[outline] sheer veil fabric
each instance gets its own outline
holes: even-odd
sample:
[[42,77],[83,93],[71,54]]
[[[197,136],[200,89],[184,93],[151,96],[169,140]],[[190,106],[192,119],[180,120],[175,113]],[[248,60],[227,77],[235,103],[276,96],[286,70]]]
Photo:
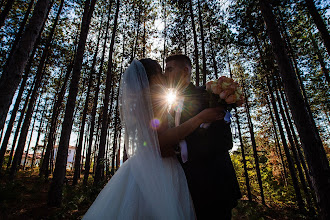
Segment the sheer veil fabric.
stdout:
[[162,158],[160,152],[157,133],[151,126],[151,122],[154,118],[152,109],[148,79],[144,68],[141,62],[134,60],[124,73],[121,81],[120,96],[120,111],[122,124],[125,130],[125,147],[129,158],[119,169],[100,193],[85,215],[83,219],[172,219],[195,219],[195,215],[192,201],[189,192],[185,176],[181,166],[176,158]]

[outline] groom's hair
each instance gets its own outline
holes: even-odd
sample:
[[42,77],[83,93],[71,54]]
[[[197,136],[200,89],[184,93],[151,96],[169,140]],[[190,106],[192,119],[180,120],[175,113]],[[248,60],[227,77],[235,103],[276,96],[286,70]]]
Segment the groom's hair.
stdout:
[[172,61],[174,60],[182,63],[187,65],[191,68],[192,66],[190,58],[188,56],[181,54],[175,54],[177,55],[172,55],[166,58],[165,62],[168,63],[166,62]]

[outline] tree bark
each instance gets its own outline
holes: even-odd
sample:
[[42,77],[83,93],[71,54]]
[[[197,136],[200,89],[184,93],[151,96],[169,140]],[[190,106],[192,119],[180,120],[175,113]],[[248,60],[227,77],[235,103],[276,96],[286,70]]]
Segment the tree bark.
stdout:
[[[38,111],[39,111],[40,99],[42,97],[40,97],[37,105],[35,113],[35,118],[34,116],[33,121],[32,123],[30,136],[27,146],[28,146],[27,149],[25,156],[25,157],[22,169],[23,171],[25,168],[25,167],[27,160],[29,150],[31,145],[31,141],[34,129],[36,119]],[[21,165],[21,160],[20,163]]]
[[259,1],[261,11],[264,18],[270,40],[272,44],[274,54],[278,64],[283,81],[285,90],[288,97],[288,100],[299,135],[304,149],[312,180],[320,208],[320,214],[322,219],[330,219],[330,211],[328,207],[330,207],[330,179],[329,174],[330,172],[329,163],[324,150],[323,146],[318,137],[318,133],[313,124],[312,119],[308,111],[299,87],[298,81],[286,52],[283,40],[280,35],[271,7],[268,2],[266,0],[262,1]]
[[36,100],[39,87],[42,81],[44,70],[45,62],[48,57],[51,45],[51,44],[55,31],[59,18],[63,5],[64,0],[62,0],[51,30],[47,39],[45,46],[43,50],[42,56],[39,63],[36,75],[36,80],[34,88],[31,95],[30,101],[22,127],[20,136],[17,147],[17,151],[15,154],[12,165],[10,173],[12,179],[15,175],[17,170],[17,166],[20,161],[19,159],[22,157],[23,152],[27,134],[33,112],[34,105]]
[[46,112],[47,104],[46,102],[45,107],[43,110],[43,113],[41,117],[40,125],[39,126],[38,133],[34,149],[34,151],[31,163],[31,170],[33,169],[34,165],[35,158],[37,150],[39,145],[38,145],[42,130],[43,123],[45,118]]
[[63,101],[68,82],[73,66],[73,60],[69,65],[66,72],[65,78],[64,78],[62,86],[59,93],[56,95],[56,99],[53,105],[53,110],[51,119],[49,124],[48,139],[47,137],[46,151],[44,157],[43,155],[43,160],[41,165],[40,168],[39,176],[42,177],[44,176],[45,179],[48,179],[49,173],[49,163],[51,152],[53,148],[55,140],[56,133],[58,122],[58,117],[61,109],[61,105]]
[[203,85],[207,84],[206,83],[207,74],[206,65],[206,61],[205,44],[203,22],[201,10],[200,0],[198,0],[198,8],[199,22],[201,35],[202,53],[202,61],[203,67],[202,71],[203,79]]
[[[35,82],[35,78],[32,84],[30,89],[28,90],[24,105],[21,111],[21,114],[17,124],[15,133],[10,154],[7,164],[7,169],[9,168],[12,162],[13,155],[17,140],[24,117],[30,98],[33,88]],[[8,142],[7,140],[7,144],[8,146]]]
[[[20,40],[23,33],[23,31],[29,16],[34,2],[34,0],[31,0],[28,7],[27,11],[26,11],[23,19],[21,23],[20,22],[20,26],[19,30],[15,36],[15,39],[11,47],[11,48],[8,58],[7,56],[7,61],[10,60],[13,53],[17,48],[17,45],[19,41]],[[42,32],[41,30],[40,32]]]
[[254,135],[254,131],[253,124],[251,119],[250,110],[248,102],[248,100],[246,92],[244,88],[244,83],[243,86],[244,94],[245,98],[245,102],[246,112],[248,120],[248,124],[251,138],[253,150],[253,153],[255,162],[255,166],[257,174],[257,176],[262,202],[263,205],[266,205],[265,202],[263,189],[261,176],[259,162],[257,151],[257,147]]
[[312,17],[320,33],[323,40],[325,46],[327,50],[329,55],[330,55],[330,37],[329,32],[326,25],[321,16],[316,8],[313,0],[305,0],[305,4],[307,9]]
[[195,25],[193,10],[192,3],[193,5],[192,0],[189,0],[189,8],[192,25],[192,27],[194,42],[194,57],[196,72],[196,86],[199,86],[199,65],[198,50],[198,46],[196,30]]
[[51,7],[50,0],[38,0],[34,9],[34,13],[29,22],[29,23],[18,44],[17,50],[14,51],[12,56],[4,70],[1,76],[0,83],[0,129],[2,129],[10,106],[14,95],[20,81],[21,81],[23,69],[24,69],[29,58],[30,54],[37,39],[39,35],[50,8]]
[[103,109],[103,114],[101,132],[99,148],[99,152],[96,165],[96,169],[95,173],[94,184],[99,184],[97,183],[101,180],[102,172],[104,172],[104,166],[103,162],[105,151],[106,137],[108,126],[108,110],[111,81],[112,81],[112,74],[113,60],[112,60],[114,48],[116,32],[117,30],[118,18],[120,2],[121,1],[117,0],[116,6],[116,10],[115,14],[114,23],[111,40],[109,51],[109,60],[107,73],[106,84],[105,95],[103,103],[104,104]]
[[97,59],[99,44],[101,36],[102,24],[102,20],[100,24],[98,38],[96,48],[94,52],[94,55],[91,68],[91,71],[89,75],[88,89],[87,90],[85,103],[83,111],[82,119],[80,129],[80,133],[78,143],[78,147],[76,148],[76,152],[74,168],[74,172],[73,181],[72,185],[76,185],[78,182],[79,177],[80,179],[80,173],[81,155],[83,140],[83,139],[85,132],[85,124],[87,116],[87,112],[89,104],[91,88],[92,88],[93,78],[95,74],[95,67]]
[[48,204],[51,206],[60,206],[62,202],[62,190],[66,172],[66,166],[68,151],[68,147],[71,133],[72,129],[74,108],[75,108],[76,97],[78,92],[78,87],[81,71],[84,52],[91,19],[93,13],[96,0],[86,0],[85,5],[83,16],[82,20],[81,29],[77,51],[74,63],[71,82],[68,97],[64,118],[62,125],[62,130],[56,159],[55,170],[53,174],[53,178],[48,195]]
[[90,170],[91,160],[92,146],[94,134],[95,124],[95,119],[98,101],[99,91],[100,90],[101,76],[103,71],[103,67],[105,55],[106,45],[108,37],[108,33],[110,21],[111,10],[112,2],[114,1],[110,1],[110,6],[109,4],[107,23],[105,31],[106,31],[104,39],[102,54],[100,64],[99,71],[97,77],[97,82],[92,111],[91,114],[91,121],[89,135],[89,140],[86,157],[85,163],[85,167],[83,185],[87,185],[88,178]]

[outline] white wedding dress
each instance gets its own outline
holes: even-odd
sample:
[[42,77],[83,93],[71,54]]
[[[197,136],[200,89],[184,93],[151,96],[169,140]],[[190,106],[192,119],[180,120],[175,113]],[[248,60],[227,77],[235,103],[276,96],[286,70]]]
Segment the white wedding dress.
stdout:
[[184,172],[176,158],[162,158],[160,154],[157,132],[152,128],[151,123],[154,117],[151,105],[149,85],[145,70],[141,62],[134,60],[123,75],[121,82],[120,93],[120,109],[122,124],[125,129],[125,147],[129,158],[120,168],[110,180],[98,196],[83,218],[84,220],[91,219],[164,219],[168,220],[183,219],[196,219],[192,201],[189,192]]

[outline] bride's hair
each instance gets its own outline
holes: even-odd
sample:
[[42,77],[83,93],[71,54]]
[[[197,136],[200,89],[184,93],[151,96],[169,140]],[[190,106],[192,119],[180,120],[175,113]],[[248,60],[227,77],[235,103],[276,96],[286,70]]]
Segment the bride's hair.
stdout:
[[141,62],[145,69],[149,83],[150,83],[150,78],[152,75],[161,74],[162,72],[162,70],[159,63],[155,60],[149,58],[145,58],[145,59],[138,60]]

